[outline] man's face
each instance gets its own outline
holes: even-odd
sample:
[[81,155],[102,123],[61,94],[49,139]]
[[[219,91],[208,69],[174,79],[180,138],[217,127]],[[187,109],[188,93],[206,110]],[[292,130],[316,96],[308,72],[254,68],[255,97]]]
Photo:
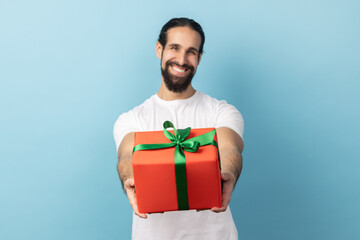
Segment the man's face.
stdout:
[[201,58],[201,53],[199,53],[199,49],[201,42],[201,38],[200,34],[188,27],[177,27],[167,30],[167,42],[164,47],[159,43],[157,43],[157,55],[161,60],[161,71],[166,87],[171,91],[179,93],[185,91],[190,84]]

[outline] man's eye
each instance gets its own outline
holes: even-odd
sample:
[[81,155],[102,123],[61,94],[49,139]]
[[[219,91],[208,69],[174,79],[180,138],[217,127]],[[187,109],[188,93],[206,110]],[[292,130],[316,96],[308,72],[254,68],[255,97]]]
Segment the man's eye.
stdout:
[[169,49],[177,50],[177,47],[175,46],[173,46]]

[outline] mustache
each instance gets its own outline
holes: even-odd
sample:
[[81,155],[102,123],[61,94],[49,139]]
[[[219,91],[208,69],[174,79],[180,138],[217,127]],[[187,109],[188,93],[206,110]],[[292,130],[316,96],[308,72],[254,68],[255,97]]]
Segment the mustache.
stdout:
[[167,67],[171,65],[175,65],[182,68],[186,68],[192,70],[193,72],[194,68],[192,65],[186,64],[180,65],[178,62],[174,61],[168,61],[166,64]]

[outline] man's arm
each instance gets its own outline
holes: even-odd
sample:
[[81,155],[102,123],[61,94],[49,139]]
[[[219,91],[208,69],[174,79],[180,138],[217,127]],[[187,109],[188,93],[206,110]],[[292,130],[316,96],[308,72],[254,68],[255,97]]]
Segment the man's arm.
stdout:
[[146,214],[139,213],[137,204],[135,187],[134,182],[132,164],[132,152],[134,144],[134,133],[128,133],[123,139],[118,149],[118,163],[117,168],[120,180],[125,191],[127,195],[131,206],[132,206],[134,213],[140,217],[145,218],[147,217]]
[[217,129],[217,134],[221,163],[222,194],[222,206],[219,208],[215,207],[210,210],[217,212],[222,212],[226,210],[229,204],[233,190],[238,179],[240,175],[242,167],[242,158],[241,154],[243,150],[243,141],[237,133],[231,129],[226,127],[222,127]]

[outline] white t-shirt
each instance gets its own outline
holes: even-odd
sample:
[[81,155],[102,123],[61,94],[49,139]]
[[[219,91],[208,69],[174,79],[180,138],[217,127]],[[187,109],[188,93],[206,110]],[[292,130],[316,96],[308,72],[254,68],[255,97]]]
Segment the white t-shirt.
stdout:
[[[145,131],[155,131],[163,129],[163,123],[167,120],[171,121],[177,129],[191,128],[226,127],[231,128],[242,137],[243,136],[244,122],[240,112],[233,106],[223,101],[218,100],[198,91],[191,98],[169,101],[162,100],[157,94],[152,96],[143,103],[128,112],[121,114],[115,123],[113,132],[117,150],[125,134],[130,132]],[[177,211],[152,214],[148,214],[148,219],[143,219],[133,214],[132,240],[184,240],[182,239],[190,240],[228,240],[238,239],[236,228],[229,207],[225,212],[217,213],[207,210],[198,212],[194,210],[184,211]]]

